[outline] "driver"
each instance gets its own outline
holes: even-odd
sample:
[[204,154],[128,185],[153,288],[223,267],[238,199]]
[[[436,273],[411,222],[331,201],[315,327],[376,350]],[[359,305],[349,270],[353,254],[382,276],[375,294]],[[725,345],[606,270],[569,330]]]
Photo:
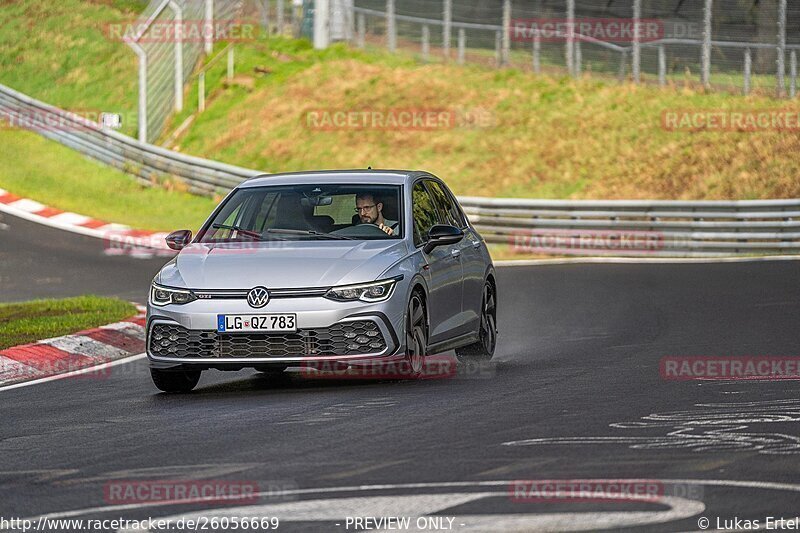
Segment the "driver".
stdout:
[[394,229],[398,225],[398,221],[388,220],[384,218],[382,213],[383,207],[383,203],[377,200],[373,194],[368,192],[363,192],[356,195],[356,206],[355,210],[362,224],[375,224],[388,235],[395,235]]

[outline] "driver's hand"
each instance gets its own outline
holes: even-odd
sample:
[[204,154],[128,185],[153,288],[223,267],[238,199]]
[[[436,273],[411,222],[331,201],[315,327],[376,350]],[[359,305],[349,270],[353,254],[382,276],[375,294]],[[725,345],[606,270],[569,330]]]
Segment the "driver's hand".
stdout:
[[388,235],[393,235],[393,231],[391,227],[388,226],[383,224],[379,224],[379,228]]

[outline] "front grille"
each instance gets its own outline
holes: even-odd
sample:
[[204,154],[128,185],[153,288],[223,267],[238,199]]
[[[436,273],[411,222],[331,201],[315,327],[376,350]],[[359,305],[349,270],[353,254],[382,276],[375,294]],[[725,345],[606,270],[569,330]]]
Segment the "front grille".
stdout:
[[386,342],[376,323],[370,320],[360,320],[336,324],[328,328],[323,328],[299,330],[295,333],[244,333],[237,334],[192,330],[173,324],[157,324],[152,327],[149,340],[149,351],[153,356],[188,358],[232,358],[325,356],[370,354],[383,352],[386,348]]

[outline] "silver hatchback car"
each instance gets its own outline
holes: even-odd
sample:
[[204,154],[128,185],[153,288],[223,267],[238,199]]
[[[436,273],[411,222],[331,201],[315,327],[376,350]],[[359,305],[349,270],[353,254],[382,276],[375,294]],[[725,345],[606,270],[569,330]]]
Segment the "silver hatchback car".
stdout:
[[402,365],[412,378],[422,371],[425,356],[454,349],[459,357],[490,359],[495,351],[497,287],[493,265],[485,243],[469,222],[452,193],[441,180],[427,172],[362,170],[354,171],[328,171],[266,175],[247,180],[228,194],[194,237],[188,229],[170,233],[167,244],[179,252],[153,279],[147,306],[147,353],[154,385],[166,392],[185,392],[193,389],[205,369],[234,370],[251,367],[264,372],[279,372],[289,367],[328,364],[347,367],[385,363]]

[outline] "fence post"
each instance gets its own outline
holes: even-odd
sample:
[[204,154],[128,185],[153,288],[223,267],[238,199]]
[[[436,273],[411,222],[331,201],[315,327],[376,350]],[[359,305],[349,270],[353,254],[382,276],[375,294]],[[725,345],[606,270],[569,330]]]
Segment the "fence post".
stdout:
[[199,75],[198,82],[198,111],[202,113],[205,109],[205,71],[201,71]]
[[395,0],[386,0],[386,20],[387,46],[388,50],[393,53],[396,51],[396,30],[395,7]]
[[358,13],[358,25],[357,46],[362,49],[365,48],[365,42],[366,28],[365,15],[362,13]]
[[790,55],[790,97],[793,98],[796,96],[797,64],[797,57],[796,50],[791,50]]
[[261,22],[263,27],[265,31],[269,34],[269,0],[257,0],[256,4],[258,8],[261,15]]
[[566,63],[567,69],[570,75],[574,75],[574,29],[575,7],[575,0],[567,0],[567,24],[566,47]]
[[429,60],[430,42],[430,29],[428,25],[424,25],[422,28],[422,51],[423,61],[427,62]]
[[458,33],[458,55],[457,60],[458,64],[463,65],[465,61],[465,49],[466,43],[465,28],[459,28]]
[[711,55],[712,11],[713,4],[713,0],[705,0],[704,8],[703,39],[701,59],[701,82],[705,88],[710,88]]
[[640,35],[641,25],[641,16],[642,0],[633,0],[633,31],[632,54],[632,71],[634,83],[640,83],[641,55]]
[[666,53],[664,45],[659,45],[658,48],[659,79],[659,86],[666,86]]
[[183,92],[184,88],[183,69],[183,10],[177,2],[171,2],[170,5],[174,11],[175,25],[174,62],[174,107],[175,111],[179,112],[183,110]]
[[502,31],[498,30],[495,34],[495,62],[497,67],[502,66],[502,54],[501,50],[502,42]]
[[621,53],[620,63],[619,67],[618,76],[619,81],[624,81],[626,76],[626,70],[628,58],[628,51],[624,49]]
[[580,77],[582,70],[582,63],[581,40],[576,38],[574,45],[574,61],[575,77]]
[[231,44],[228,49],[227,60],[227,78],[229,82],[233,79],[234,75],[235,64],[234,49],[233,45]]
[[534,73],[539,74],[541,71],[541,63],[540,59],[541,47],[541,36],[538,30],[534,34],[533,40],[532,59],[532,65]]
[[751,49],[746,47],[744,58],[744,82],[743,91],[744,95],[750,94],[751,82],[752,58]]
[[452,0],[444,0],[443,23],[443,52],[446,62],[450,59],[451,36],[452,26]]
[[504,66],[508,66],[510,61],[510,40],[511,18],[511,0],[504,0],[503,5],[503,11],[502,22],[503,26],[502,33],[502,43],[501,64]]
[[213,52],[213,38],[214,10],[214,0],[205,0],[204,29],[204,49],[207,56]]
[[779,0],[778,27],[778,33],[777,40],[778,44],[777,55],[777,95],[780,97],[786,95],[785,76],[785,62],[786,40],[786,28],[787,6],[787,0]]
[[282,36],[283,32],[285,19],[285,9],[284,0],[277,0],[276,11],[276,23],[277,33]]
[[128,43],[138,57],[139,66],[138,81],[138,140],[143,143],[147,142],[148,119],[147,112],[147,101],[148,97],[147,86],[147,70],[148,66],[147,55],[143,48],[136,42],[133,41]]
[[313,28],[313,42],[314,48],[319,50],[328,48],[330,41],[330,7],[329,0],[315,0]]

